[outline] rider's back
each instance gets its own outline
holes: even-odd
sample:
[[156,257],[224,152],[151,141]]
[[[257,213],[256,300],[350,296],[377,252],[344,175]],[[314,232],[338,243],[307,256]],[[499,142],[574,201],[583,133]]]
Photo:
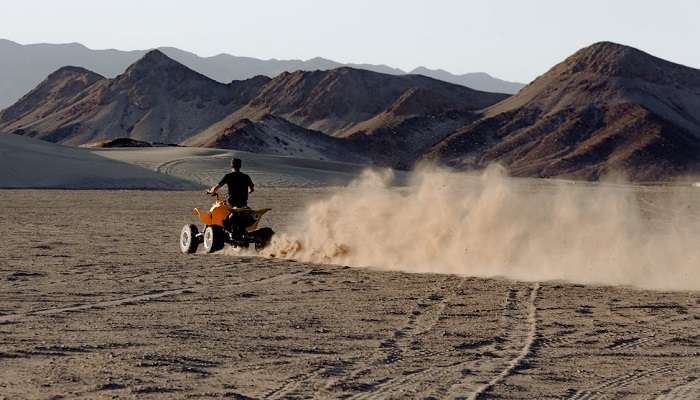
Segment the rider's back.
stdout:
[[245,207],[247,204],[249,189],[253,184],[251,179],[248,175],[239,171],[235,171],[225,175],[219,184],[221,186],[225,184],[228,186],[228,201],[231,206],[236,207]]

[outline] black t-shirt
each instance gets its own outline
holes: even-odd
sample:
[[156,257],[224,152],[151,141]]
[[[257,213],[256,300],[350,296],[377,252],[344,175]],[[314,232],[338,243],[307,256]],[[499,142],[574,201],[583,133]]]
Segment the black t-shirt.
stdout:
[[249,176],[241,172],[231,172],[224,176],[219,183],[219,186],[223,186],[225,183],[228,187],[228,201],[231,206],[236,207],[243,207],[247,205],[249,187],[253,187],[253,182]]

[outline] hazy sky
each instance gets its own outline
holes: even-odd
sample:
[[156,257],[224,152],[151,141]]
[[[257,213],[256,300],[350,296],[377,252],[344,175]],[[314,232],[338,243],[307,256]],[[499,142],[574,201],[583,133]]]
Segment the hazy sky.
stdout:
[[700,0],[588,0],[584,1],[548,0],[433,1],[331,0],[198,0],[60,0],[17,0],[2,2],[0,9],[0,36],[23,44],[41,42],[55,43],[80,42],[91,48],[141,49],[162,46],[174,46],[206,56],[222,53],[263,58],[310,58],[319,56],[345,62],[386,64],[408,70],[420,65],[446,69],[454,73],[483,71],[504,79],[527,82],[579,48],[597,41],[608,40],[634,46],[658,56],[696,68],[700,67],[700,52],[696,49],[700,34]]

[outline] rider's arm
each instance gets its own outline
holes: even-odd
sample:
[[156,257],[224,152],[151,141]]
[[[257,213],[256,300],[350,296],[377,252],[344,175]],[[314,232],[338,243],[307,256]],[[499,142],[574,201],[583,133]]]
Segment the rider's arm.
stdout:
[[208,193],[212,194],[217,193],[217,191],[222,187],[218,184],[212,187],[208,190]]
[[217,193],[220,188],[225,184],[226,184],[226,180],[228,175],[225,175],[220,181],[218,184],[212,187],[208,190],[208,193],[211,194]]
[[248,177],[249,183],[249,193],[253,193],[254,191],[254,184],[250,178],[251,177]]

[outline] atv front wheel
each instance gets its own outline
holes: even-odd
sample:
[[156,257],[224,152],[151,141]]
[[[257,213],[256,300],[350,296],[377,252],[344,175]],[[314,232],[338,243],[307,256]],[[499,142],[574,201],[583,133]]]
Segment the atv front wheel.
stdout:
[[217,226],[207,226],[204,232],[203,243],[206,253],[211,253],[220,250],[224,245],[224,233],[221,227]]
[[181,252],[187,254],[196,252],[199,243],[199,239],[197,236],[199,232],[195,225],[190,224],[183,226],[181,231],[180,240],[180,248]]

